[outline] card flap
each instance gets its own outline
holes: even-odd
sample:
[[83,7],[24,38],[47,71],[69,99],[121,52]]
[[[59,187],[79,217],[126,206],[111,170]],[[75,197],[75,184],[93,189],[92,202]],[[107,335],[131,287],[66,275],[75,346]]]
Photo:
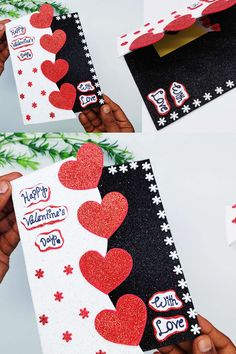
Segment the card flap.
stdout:
[[123,56],[135,50],[151,45],[160,41],[164,38],[166,33],[182,31],[192,26],[198,21],[204,26],[213,31],[218,30],[213,27],[211,29],[211,24],[207,21],[205,21],[207,16],[230,8],[236,4],[236,0],[202,0],[190,3],[187,7],[173,11],[166,17],[159,17],[156,21],[152,21],[145,24],[140,28],[130,33],[120,36],[117,43],[119,56]]

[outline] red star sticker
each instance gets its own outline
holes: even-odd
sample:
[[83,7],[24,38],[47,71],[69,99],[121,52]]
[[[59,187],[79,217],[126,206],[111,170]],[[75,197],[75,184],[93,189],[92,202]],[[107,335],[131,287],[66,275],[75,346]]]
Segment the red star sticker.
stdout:
[[44,272],[41,268],[35,271],[35,277],[37,277],[39,279],[44,277]]
[[56,301],[62,302],[61,301],[63,298],[64,300],[63,293],[58,291],[54,294],[55,300]]
[[22,75],[23,73],[23,71],[22,70],[18,70],[18,75]]
[[47,324],[48,324],[48,317],[45,315],[41,315],[43,316],[39,316],[39,324],[40,322],[43,326]]
[[67,330],[64,334],[63,332],[63,336],[62,340],[65,340],[67,343],[72,340],[72,333],[69,333]]
[[52,112],[49,114],[50,118],[55,118],[55,114],[56,113]]
[[84,319],[89,317],[89,312],[85,307],[84,309],[80,309],[80,314],[78,315],[82,317],[82,319]]
[[98,350],[100,351],[96,352],[96,354],[106,354],[106,352],[101,351],[103,350]]
[[33,85],[33,83],[31,82],[29,82],[27,83],[28,87],[32,87]]
[[25,97],[25,95],[24,94],[20,94],[20,99],[22,99],[22,101]]
[[31,116],[29,115],[30,114],[26,115],[26,120],[30,121],[31,120]]
[[41,93],[42,96],[45,96],[46,95],[46,91],[44,90],[42,90]]
[[39,72],[38,71],[38,69],[37,68],[33,68],[32,72],[35,73]]
[[67,275],[73,274],[73,268],[69,265],[64,267],[64,271],[63,272]]
[[37,108],[37,103],[35,102],[33,102],[32,105],[33,108]]

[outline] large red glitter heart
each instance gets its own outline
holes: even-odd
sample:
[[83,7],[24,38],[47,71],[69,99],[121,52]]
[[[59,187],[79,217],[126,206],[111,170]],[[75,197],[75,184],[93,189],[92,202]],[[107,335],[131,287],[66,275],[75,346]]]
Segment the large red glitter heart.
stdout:
[[78,151],[77,156],[77,161],[68,161],[63,163],[60,168],[58,173],[58,177],[63,186],[70,189],[79,190],[84,190],[89,189],[96,188],[99,182],[102,173],[103,165],[103,154],[101,149],[96,145],[91,143],[87,143],[82,146]]
[[190,27],[196,22],[196,19],[191,16],[193,15],[184,15],[174,20],[167,25],[164,29],[166,31],[180,31]]
[[62,30],[56,30],[52,35],[48,34],[43,35],[40,39],[40,43],[43,48],[49,52],[55,54],[57,54],[61,49],[64,45],[66,41],[66,33]]
[[131,44],[129,49],[131,50],[129,51],[133,51],[143,47],[151,45],[159,41],[164,38],[164,33],[152,34],[154,33],[146,33],[148,34],[144,34],[134,40]]
[[78,210],[78,219],[82,226],[86,229],[92,233],[104,238],[109,239],[115,232],[120,226],[123,222],[127,214],[128,210],[128,204],[127,200],[121,193],[115,192],[111,192],[106,195],[103,199],[101,204],[93,201],[89,201],[82,204]]
[[104,338],[109,341],[114,343],[134,346],[138,346],[140,344],[144,331],[146,325],[147,317],[147,312],[145,304],[140,298],[134,295],[129,294],[121,297],[118,301],[116,306],[116,310],[104,310],[99,313],[96,317],[95,322],[95,327],[98,333]]
[[65,83],[61,86],[59,91],[53,91],[49,96],[49,100],[52,105],[57,108],[62,109],[68,110],[72,110],[76,99],[76,91],[75,87],[71,84],[67,83]]
[[52,6],[48,4],[43,4],[40,8],[39,13],[32,14],[30,18],[30,22],[33,27],[38,28],[46,28],[50,27],[53,19],[53,13],[54,11]]
[[41,68],[43,75],[53,82],[56,83],[64,77],[67,73],[69,69],[69,65],[67,61],[62,59],[58,59],[54,63],[49,60],[44,61],[41,65]]
[[236,4],[236,0],[219,0],[209,5],[202,13],[202,15],[209,15],[213,13],[222,11],[227,9],[231,7]]
[[95,251],[90,251],[86,253],[81,257],[80,262],[80,269],[82,273],[86,280],[96,288],[102,292],[108,294],[120,285],[129,275],[132,269],[133,265],[132,257],[127,251],[118,248],[114,248],[107,253],[105,257]]

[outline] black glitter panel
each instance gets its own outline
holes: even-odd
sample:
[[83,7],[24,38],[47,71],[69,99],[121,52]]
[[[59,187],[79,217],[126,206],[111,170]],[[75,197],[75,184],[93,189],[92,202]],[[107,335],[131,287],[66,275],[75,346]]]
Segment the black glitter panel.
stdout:
[[[157,130],[162,129],[182,117],[234,88],[236,83],[236,5],[228,10],[208,16],[212,24],[220,24],[221,32],[210,32],[190,43],[161,58],[153,46],[146,47],[128,54],[124,57],[127,63],[155,125]],[[163,116],[159,114],[154,105],[147,99],[147,95],[155,91],[160,88],[166,90],[168,100],[171,107],[170,112]],[[182,83],[186,87],[190,97],[182,107],[176,107],[170,93],[170,85],[174,82]],[[224,110],[227,114],[227,105]]]
[[[200,332],[199,328],[195,333],[195,329],[199,327],[196,316],[191,314],[194,307],[191,298],[185,303],[185,294],[190,294],[182,270],[176,275],[176,269],[182,269],[177,252],[174,243],[153,173],[150,161],[146,160],[123,165],[104,168],[103,172],[99,185],[100,192],[103,198],[107,193],[114,191],[120,192],[127,198],[129,207],[128,213],[126,218],[122,225],[108,241],[108,249],[117,248],[121,248],[127,251],[132,255],[134,264],[133,269],[130,275],[119,287],[109,294],[114,306],[120,297],[126,294],[133,294],[138,296],[147,304],[148,319],[142,340],[140,344],[143,351],[151,350],[188,340],[193,340]],[[154,335],[152,321],[157,317],[173,317],[171,316],[183,315],[186,319],[188,323],[188,331],[172,335],[163,342],[158,342]],[[149,307],[148,302],[152,295],[160,291],[165,291],[170,290],[174,290],[183,303],[183,308],[176,310],[171,310],[167,312],[156,312]],[[184,286],[180,285],[185,282]]]
[[[74,112],[79,112],[88,109],[98,107],[104,103],[100,86],[92,61],[87,44],[80,19],[78,13],[67,14],[69,15],[55,16],[51,26],[53,32],[59,29],[63,30],[67,36],[66,42],[62,49],[56,54],[56,59],[64,59],[68,61],[70,67],[68,73],[57,84],[59,89],[63,83],[69,83],[77,87],[82,82],[91,81],[95,89],[91,91],[82,93],[77,89],[77,97],[73,109]],[[84,95],[91,95],[96,94],[97,98],[97,102],[89,105],[85,108],[81,107],[79,96]]]

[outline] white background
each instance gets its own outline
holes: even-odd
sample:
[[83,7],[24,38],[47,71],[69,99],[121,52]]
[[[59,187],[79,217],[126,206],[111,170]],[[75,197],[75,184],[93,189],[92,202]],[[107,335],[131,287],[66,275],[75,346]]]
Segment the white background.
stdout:
[[[182,118],[157,133],[160,134],[164,134],[167,132],[172,133],[176,132],[185,133],[193,133],[200,132],[198,133],[213,132],[219,133],[226,132],[236,132],[236,126],[235,105],[234,101],[236,97],[236,88],[230,92],[209,103],[202,108],[198,109]],[[145,22],[153,21],[159,18],[167,15],[174,10],[184,7],[194,1],[188,0],[180,0],[176,1],[170,0],[161,1],[153,0],[144,0],[144,10]],[[143,132],[154,132],[156,129],[148,112],[145,105],[143,103]]]
[[[133,124],[137,132],[141,132],[141,98],[128,68],[123,58],[118,57],[116,41],[117,37],[124,32],[131,31],[140,25],[143,20],[143,0],[121,0],[117,1],[103,0],[98,1],[77,0],[60,0],[69,8],[71,12],[79,12],[80,17],[94,64],[103,92],[109,96],[120,105]],[[6,69],[0,80],[0,105],[1,109],[0,126],[0,131],[65,131],[69,132],[76,131],[84,131],[79,122],[75,119],[69,121],[65,121],[40,124],[29,126],[24,126],[22,119],[10,59],[6,65]]]
[[[235,135],[225,134],[217,135],[205,134],[173,135],[175,134],[159,135],[121,135],[109,135],[110,142],[118,139],[121,146],[133,151],[135,159],[151,159],[171,228],[195,305],[199,313],[205,316],[236,343],[236,304],[235,300],[236,286],[236,245],[231,247],[227,246],[225,231],[225,206],[236,202],[236,166],[235,162],[236,140]],[[21,247],[19,246],[12,257],[10,270],[0,288],[0,313],[1,352],[5,354],[24,353],[27,347],[27,353],[41,354],[35,319],[25,269]],[[0,175],[14,169],[0,169]],[[49,164],[50,160],[42,159],[42,166]]]

